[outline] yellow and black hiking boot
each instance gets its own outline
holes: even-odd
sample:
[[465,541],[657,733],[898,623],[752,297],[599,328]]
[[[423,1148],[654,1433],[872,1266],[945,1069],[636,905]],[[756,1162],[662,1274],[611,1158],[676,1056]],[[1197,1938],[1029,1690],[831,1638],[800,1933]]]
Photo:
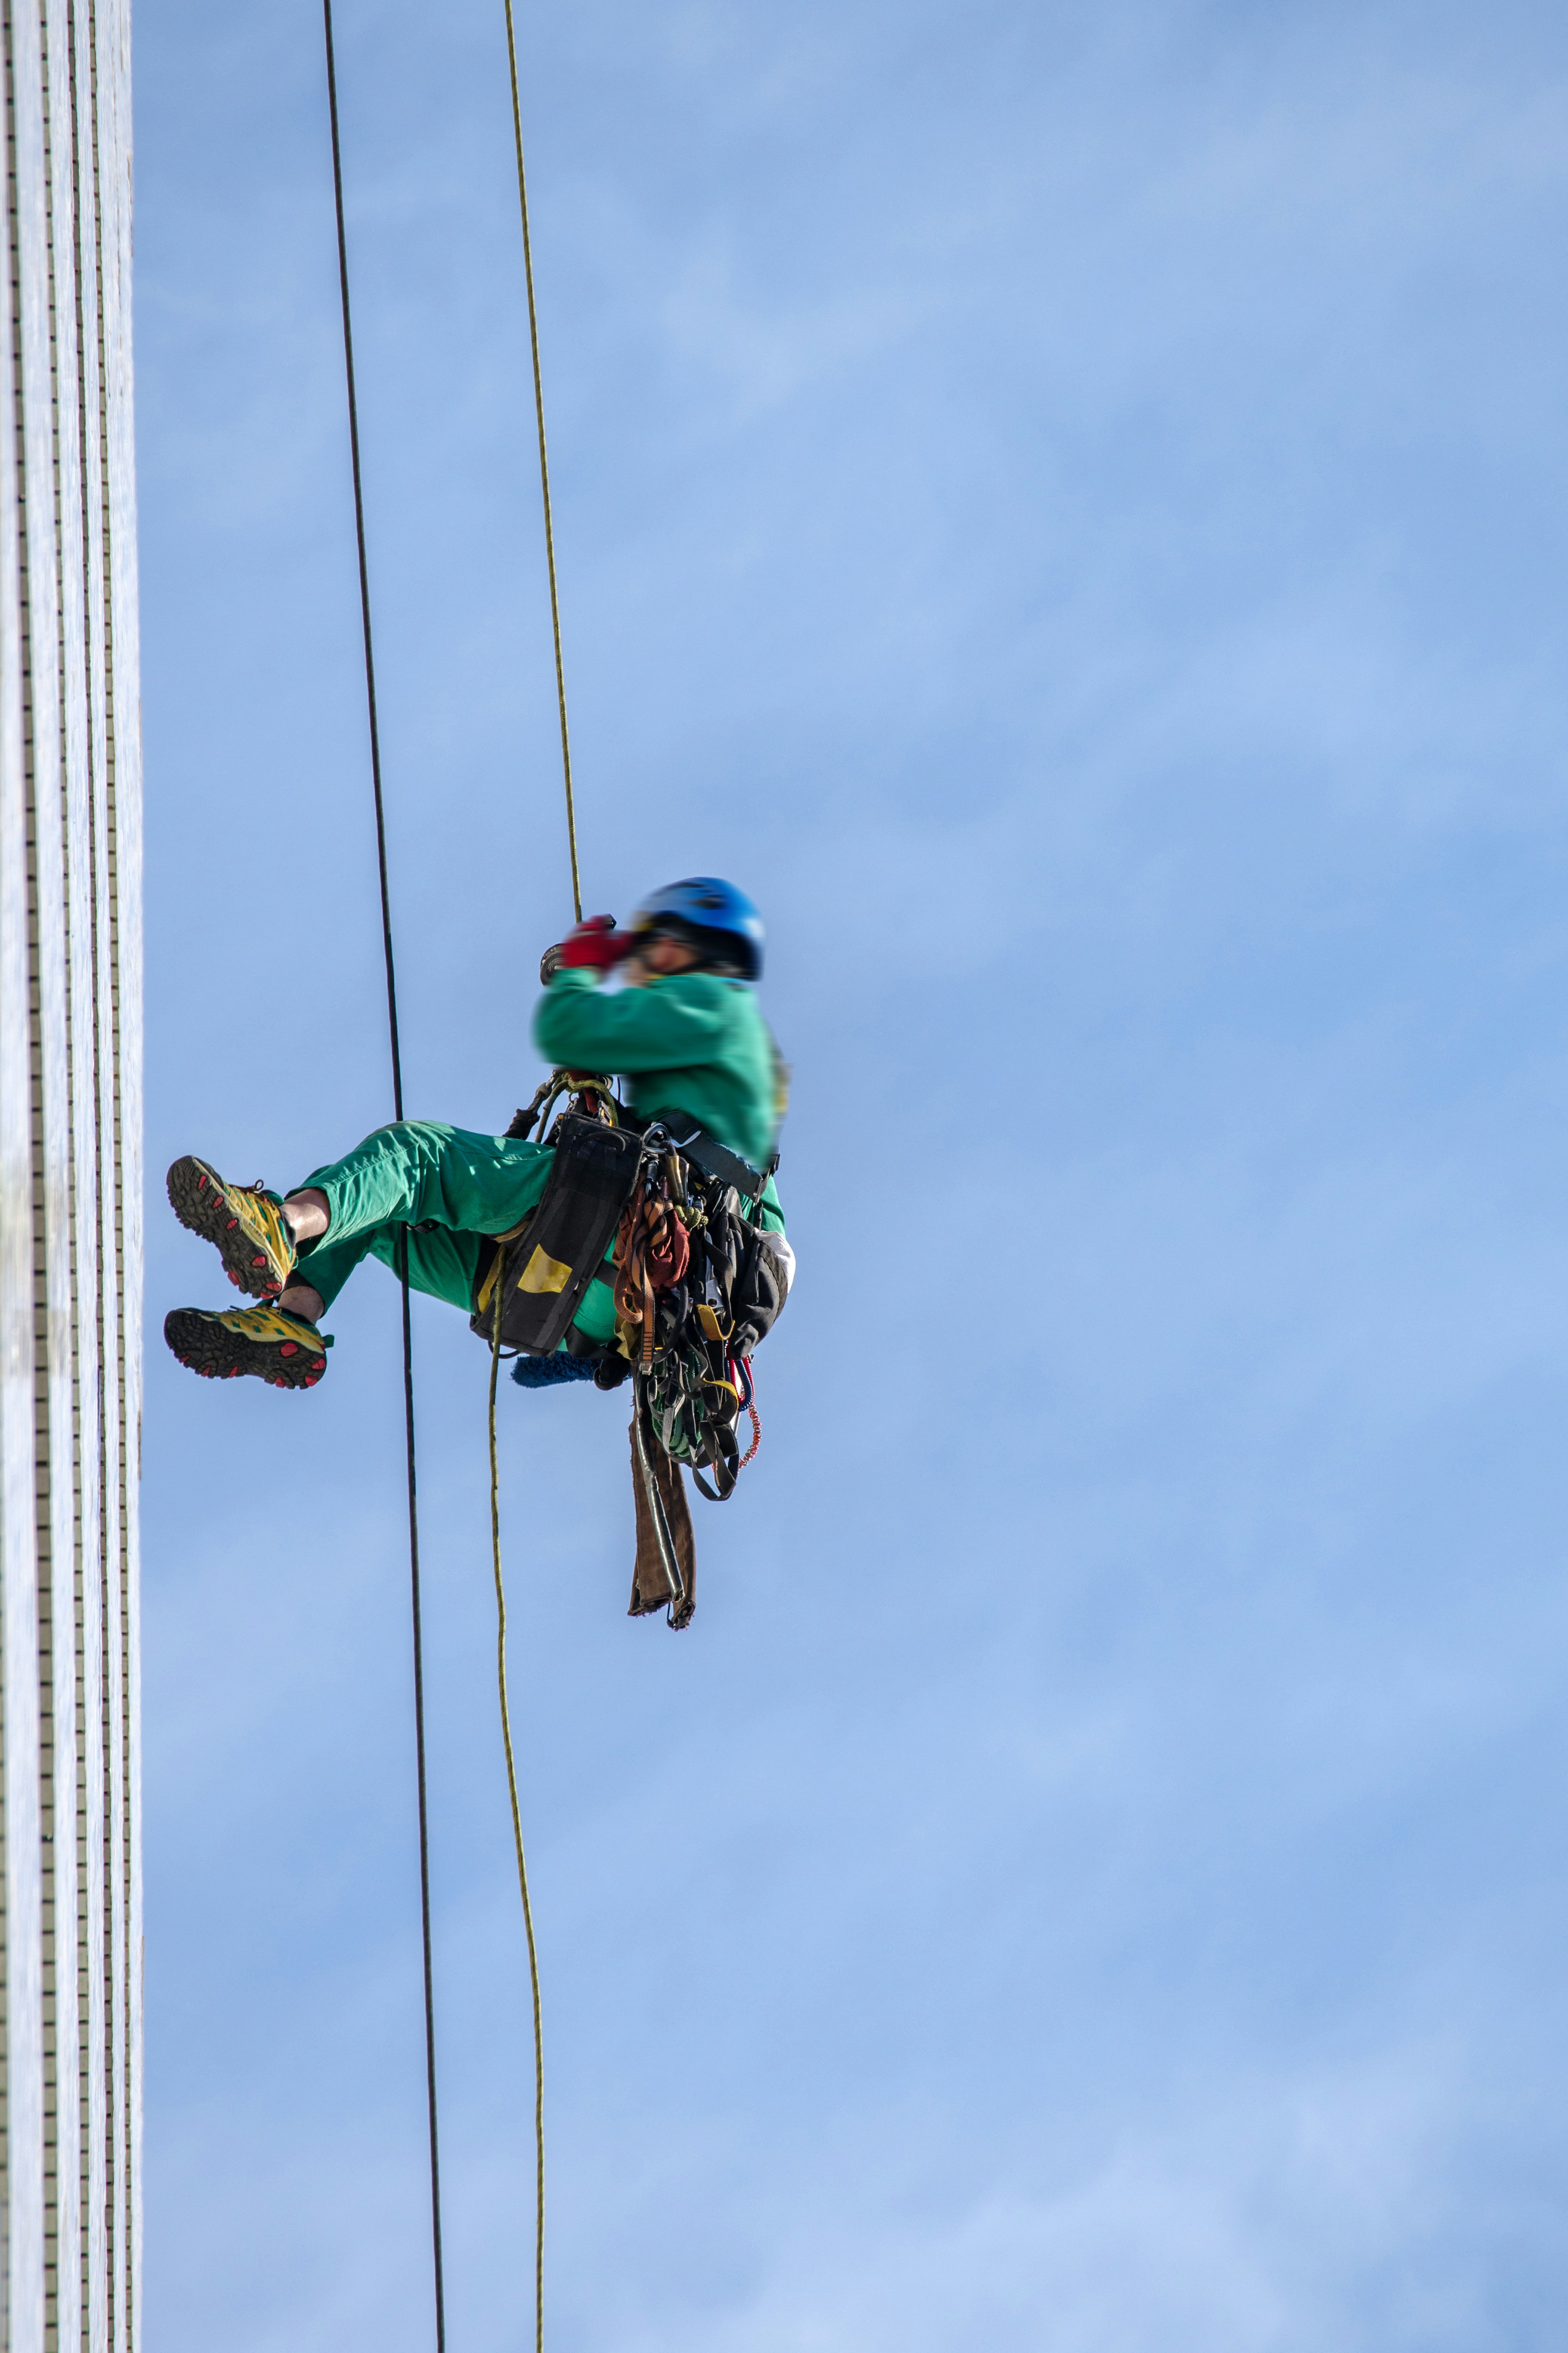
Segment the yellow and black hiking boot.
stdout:
[[305,1388],[316,1385],[326,1370],[325,1351],[331,1342],[301,1318],[267,1304],[243,1310],[209,1312],[189,1309],[172,1310],[165,1319],[164,1336],[171,1350],[181,1363],[203,1377],[226,1378],[251,1374],[285,1388]]
[[168,1197],[175,1214],[184,1226],[216,1246],[231,1282],[255,1298],[275,1298],[286,1283],[296,1260],[293,1241],[278,1198],[258,1185],[247,1188],[226,1184],[208,1164],[190,1155],[174,1162],[167,1174]]

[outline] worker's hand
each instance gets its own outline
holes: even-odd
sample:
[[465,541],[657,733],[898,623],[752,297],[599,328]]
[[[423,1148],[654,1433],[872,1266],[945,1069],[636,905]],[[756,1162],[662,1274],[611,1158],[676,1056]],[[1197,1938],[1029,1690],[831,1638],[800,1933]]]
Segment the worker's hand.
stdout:
[[541,979],[546,986],[559,970],[586,968],[608,971],[624,959],[635,944],[633,934],[616,934],[613,916],[600,914],[577,924],[563,943],[547,950],[541,965]]

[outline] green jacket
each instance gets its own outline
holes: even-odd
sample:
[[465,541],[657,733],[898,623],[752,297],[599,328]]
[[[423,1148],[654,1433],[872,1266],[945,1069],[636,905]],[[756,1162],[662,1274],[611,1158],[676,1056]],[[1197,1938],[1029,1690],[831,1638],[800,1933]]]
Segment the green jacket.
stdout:
[[[569,968],[555,975],[534,1012],[533,1042],[553,1066],[627,1077],[631,1108],[641,1119],[678,1109],[696,1118],[727,1146],[760,1167],[771,1155],[780,1116],[774,1044],[748,985],[698,972],[655,979],[637,989],[602,991],[596,971]],[[775,1188],[771,1178],[763,1196],[763,1225],[775,1231],[784,1227]]]

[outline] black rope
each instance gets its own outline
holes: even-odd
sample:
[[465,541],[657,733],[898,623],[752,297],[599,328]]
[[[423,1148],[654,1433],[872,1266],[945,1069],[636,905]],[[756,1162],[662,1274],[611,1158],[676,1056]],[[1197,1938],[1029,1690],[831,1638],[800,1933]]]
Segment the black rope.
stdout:
[[[401,1290],[424,1983],[437,2351],[446,2353],[438,2149],[430,1888],[412,1350],[406,1228],[399,1235],[397,1267]],[[322,0],[339,257],[345,364],[395,1119],[403,1120],[402,1077],[353,355],[333,34],[331,0]]]

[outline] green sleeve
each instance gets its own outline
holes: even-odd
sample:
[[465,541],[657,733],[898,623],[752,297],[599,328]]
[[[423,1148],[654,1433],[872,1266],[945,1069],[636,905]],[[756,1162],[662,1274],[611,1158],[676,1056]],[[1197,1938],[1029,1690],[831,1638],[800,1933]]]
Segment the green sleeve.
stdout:
[[659,1069],[690,1069],[710,1062],[731,1035],[731,1020],[721,997],[658,983],[613,994],[601,991],[592,970],[570,969],[556,974],[536,1008],[532,1038],[541,1053],[555,1066],[632,1074]]

